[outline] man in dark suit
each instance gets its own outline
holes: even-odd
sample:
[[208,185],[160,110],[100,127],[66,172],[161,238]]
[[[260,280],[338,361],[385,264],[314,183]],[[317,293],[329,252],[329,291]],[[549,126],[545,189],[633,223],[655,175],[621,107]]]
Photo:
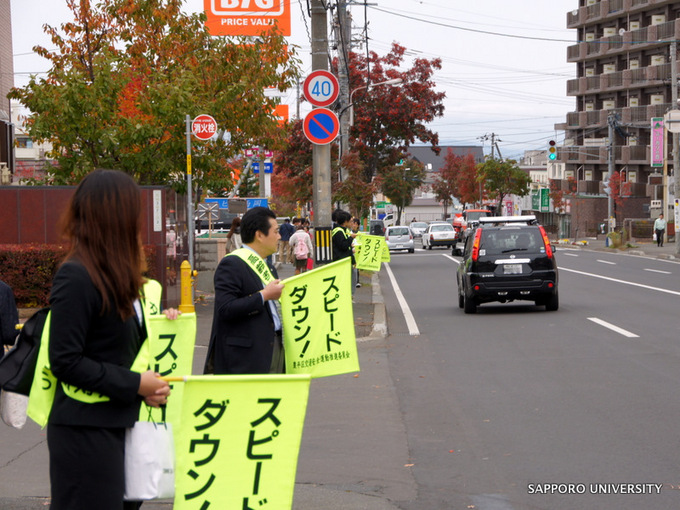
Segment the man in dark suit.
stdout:
[[269,208],[257,207],[246,211],[241,223],[241,234],[244,247],[223,258],[215,273],[215,305],[212,329],[205,372],[219,374],[255,374],[283,372],[283,353],[280,317],[278,313],[277,301],[281,296],[283,287],[274,268],[266,263],[266,257],[276,252],[279,238],[278,226],[275,215]]

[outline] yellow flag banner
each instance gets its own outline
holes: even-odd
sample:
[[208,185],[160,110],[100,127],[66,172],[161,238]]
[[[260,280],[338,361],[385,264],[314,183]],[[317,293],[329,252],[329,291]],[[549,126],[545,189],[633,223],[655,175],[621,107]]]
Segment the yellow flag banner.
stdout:
[[[389,262],[389,251],[385,242],[385,238],[381,236],[369,235],[362,234],[360,237],[361,247],[360,251],[355,255],[357,268],[362,270],[379,271],[381,267],[381,262],[385,261]],[[387,251],[387,260],[385,260],[385,251]]]
[[[169,377],[178,375],[191,374],[193,366],[193,358],[197,327],[196,313],[183,313],[174,320],[167,319],[164,314],[147,316],[146,322],[150,352],[150,369],[158,373],[163,377]],[[179,427],[180,409],[182,398],[183,384],[170,383],[171,393],[167,405],[161,408],[152,408],[142,405],[140,411],[140,421],[170,422],[175,430]]]
[[226,509],[253,510],[259,509],[280,510],[290,509],[292,505],[298,456],[306,411],[310,381],[310,377],[302,375],[211,376],[188,376],[184,384],[181,424],[175,439],[176,449],[175,489],[174,510]]
[[313,378],[329,376],[359,371],[359,364],[353,316],[351,277],[351,259],[348,257],[341,260],[284,280],[285,286],[280,300],[282,315],[286,373],[293,374],[310,374]]

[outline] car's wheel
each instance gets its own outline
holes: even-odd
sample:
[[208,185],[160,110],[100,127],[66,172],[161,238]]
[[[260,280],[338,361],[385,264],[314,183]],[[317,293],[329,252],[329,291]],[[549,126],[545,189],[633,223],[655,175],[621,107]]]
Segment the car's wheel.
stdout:
[[431,250],[432,249],[432,245],[428,245],[428,249]]
[[463,299],[464,303],[463,304],[464,312],[467,314],[472,314],[476,313],[477,307],[477,306],[473,299],[469,298],[464,294],[463,295]]
[[458,304],[459,308],[463,309],[464,308],[464,304],[465,302],[463,294],[459,291],[458,294]]
[[410,253],[414,253],[414,249],[409,249],[408,252]]
[[554,295],[552,295],[546,299],[545,303],[546,309],[546,311],[557,311],[559,307],[559,299],[557,291]]

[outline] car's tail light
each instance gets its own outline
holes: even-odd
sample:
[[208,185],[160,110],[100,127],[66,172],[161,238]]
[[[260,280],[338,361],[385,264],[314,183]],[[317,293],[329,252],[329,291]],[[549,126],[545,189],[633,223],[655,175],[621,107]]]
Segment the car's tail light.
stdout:
[[434,240],[434,235],[432,234],[430,234],[430,240]]
[[482,230],[478,229],[475,234],[475,236],[472,248],[472,259],[475,263],[478,259],[479,255],[479,250],[481,238]]
[[548,258],[552,258],[553,257],[553,253],[551,245],[547,235],[543,226],[539,226],[539,230],[542,236],[546,251],[546,256],[547,254]]

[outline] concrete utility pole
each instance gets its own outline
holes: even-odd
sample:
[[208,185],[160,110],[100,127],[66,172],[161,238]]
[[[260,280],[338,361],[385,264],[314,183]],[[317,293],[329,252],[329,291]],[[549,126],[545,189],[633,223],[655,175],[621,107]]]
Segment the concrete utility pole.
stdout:
[[[313,221],[315,228],[322,227],[328,227],[332,226],[331,213],[331,144],[321,145],[313,144],[313,193],[314,215]],[[312,39],[311,43],[312,55],[312,70],[328,70],[328,48],[327,25],[327,13],[322,0],[311,0],[311,25]]]
[[612,225],[613,207],[612,184],[611,179],[612,179],[615,167],[614,152],[614,119],[613,114],[609,114],[608,119],[608,136],[609,140],[608,147],[608,185],[609,189],[608,198],[608,234],[613,231]]
[[[338,69],[338,77],[340,88],[339,94],[340,110],[340,134],[341,138],[340,153],[340,159],[349,152],[349,143],[350,87],[349,64],[349,55],[351,48],[351,24],[347,9],[346,0],[337,0],[337,28],[336,35],[339,60]],[[339,180],[342,181],[348,176],[344,175],[342,166],[339,166]]]
[[[678,100],[678,83],[677,60],[677,42],[673,41],[670,46],[671,83],[672,101],[671,109],[679,109]],[[674,193],[675,199],[680,199],[680,173],[678,170],[680,167],[680,138],[679,133],[673,132],[673,161],[674,183]],[[668,222],[671,218],[669,204],[664,203],[664,217]],[[676,254],[680,254],[680,239],[675,235]],[[666,229],[666,238],[669,234],[668,229]],[[674,228],[678,231],[678,224]],[[676,210],[675,217],[678,216]]]

